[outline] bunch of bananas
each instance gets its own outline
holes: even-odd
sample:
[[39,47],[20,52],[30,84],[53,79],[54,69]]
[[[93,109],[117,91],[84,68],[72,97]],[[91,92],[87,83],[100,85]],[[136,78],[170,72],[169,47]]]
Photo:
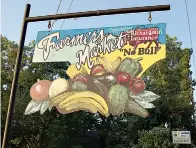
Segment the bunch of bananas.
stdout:
[[[60,113],[65,114],[70,113],[81,110],[88,111],[94,113],[98,112],[107,117],[109,115],[108,111],[108,107],[107,104],[103,98],[99,95],[91,91],[68,91],[70,90],[70,86],[68,81],[64,79],[60,78],[54,80],[51,85],[49,91],[49,96],[52,103],[57,108]],[[61,88],[64,87],[63,89]]]

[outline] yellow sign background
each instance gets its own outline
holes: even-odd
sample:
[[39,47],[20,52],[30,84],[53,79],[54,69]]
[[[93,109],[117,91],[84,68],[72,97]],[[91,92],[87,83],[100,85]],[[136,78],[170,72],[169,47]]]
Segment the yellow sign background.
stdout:
[[[157,54],[148,54],[138,55],[138,52],[139,48],[143,48],[146,49],[150,43],[149,41],[147,44],[143,43],[139,44],[136,50],[136,54],[134,55],[128,55],[124,56],[124,52],[119,51],[121,50],[115,50],[114,52],[107,54],[109,53],[104,54],[100,54],[100,56],[104,57],[109,61],[112,63],[113,62],[119,57],[121,57],[122,60],[128,57],[134,59],[142,57],[144,59],[140,61],[141,64],[143,69],[141,73],[137,76],[140,77],[141,77],[144,72],[151,66],[158,61],[162,59],[165,59],[166,55],[166,45],[164,44],[160,44],[159,42],[158,47],[160,47],[160,49],[155,53]],[[121,49],[133,49],[134,47],[128,44]],[[152,43],[149,47],[150,50],[152,46],[155,50],[156,45],[153,41]],[[90,69],[88,67],[86,62],[84,66],[88,72],[89,73],[90,73]],[[96,58],[91,59],[95,61],[95,64],[97,64],[96,62]]]

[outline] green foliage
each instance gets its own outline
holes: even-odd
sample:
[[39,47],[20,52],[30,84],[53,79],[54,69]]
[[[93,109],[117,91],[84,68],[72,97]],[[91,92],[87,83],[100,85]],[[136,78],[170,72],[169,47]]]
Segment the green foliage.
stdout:
[[145,130],[140,132],[139,135],[139,139],[138,144],[134,147],[139,148],[176,148],[179,146],[177,145],[172,144],[171,140],[170,139],[170,134],[169,129],[162,126],[159,127],[156,127],[151,130],[147,131]]
[[137,143],[138,136],[137,134],[139,130],[143,129],[145,126],[145,119],[133,115],[125,114],[121,116],[114,119],[113,120],[107,132],[106,137],[106,148],[118,148],[123,147],[127,148],[133,146],[136,141]]

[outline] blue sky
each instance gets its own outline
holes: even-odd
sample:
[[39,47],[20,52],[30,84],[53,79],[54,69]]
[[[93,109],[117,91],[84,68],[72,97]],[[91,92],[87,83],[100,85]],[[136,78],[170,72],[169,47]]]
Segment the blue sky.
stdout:
[[[78,12],[85,11],[106,9],[119,8],[132,7],[152,5],[169,4],[171,5],[171,11],[155,12],[152,13],[152,23],[167,23],[167,27],[166,32],[171,36],[175,36],[183,43],[182,47],[190,47],[189,33],[186,14],[185,0],[121,0],[74,0],[71,8],[69,12]],[[60,0],[14,0],[1,0],[1,33],[9,39],[18,42],[20,35],[22,20],[26,3],[30,3],[31,7],[30,16],[37,16],[44,15],[55,14]],[[125,25],[144,24],[148,24],[148,13],[140,13],[138,14],[127,14],[108,16],[104,16],[85,18],[72,19],[66,20],[64,24],[62,29],[69,29],[92,28],[98,27],[117,26]],[[196,4],[196,0],[187,0],[188,4],[190,20],[192,35],[195,60],[196,62],[196,29],[193,27],[196,26],[196,16],[195,18],[196,10],[195,8]],[[47,30],[47,22],[38,22],[34,23],[29,23],[28,27],[25,44],[27,44],[31,41],[36,39],[37,32]],[[67,12],[71,0],[62,0],[61,6],[58,13],[63,13]],[[54,24],[54,29],[60,29],[63,20],[59,20]],[[196,76],[195,72],[191,66],[191,70],[194,72],[192,77],[196,79]],[[191,63],[193,66],[193,59],[191,59]],[[196,90],[194,96],[196,99]]]

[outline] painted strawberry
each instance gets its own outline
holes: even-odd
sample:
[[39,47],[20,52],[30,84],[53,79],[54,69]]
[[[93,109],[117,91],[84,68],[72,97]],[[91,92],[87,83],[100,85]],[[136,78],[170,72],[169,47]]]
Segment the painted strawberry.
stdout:
[[131,79],[131,77],[128,73],[124,72],[119,72],[117,75],[117,83],[119,84],[128,83]]
[[73,79],[74,82],[78,82],[87,83],[88,81],[88,80],[85,76],[78,74],[80,75],[76,75]]
[[144,91],[146,86],[144,81],[140,78],[136,78],[132,80],[131,80],[129,84],[129,87],[132,93],[135,94],[135,95]]

